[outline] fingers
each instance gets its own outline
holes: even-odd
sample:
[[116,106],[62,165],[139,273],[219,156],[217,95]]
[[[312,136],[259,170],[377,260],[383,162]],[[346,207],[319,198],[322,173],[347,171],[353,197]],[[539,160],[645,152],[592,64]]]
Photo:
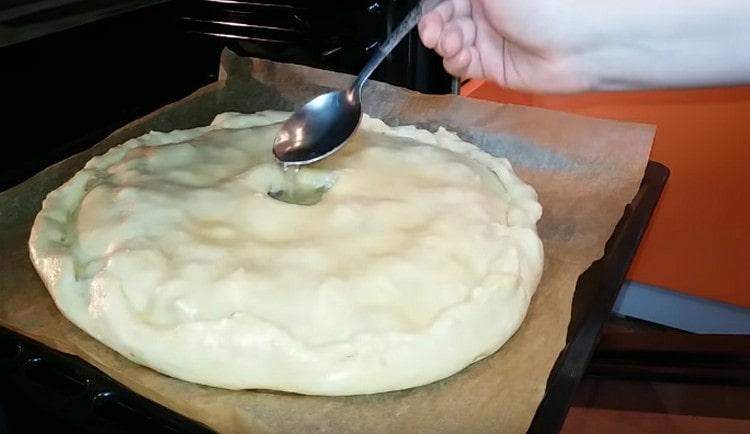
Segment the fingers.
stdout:
[[471,54],[469,49],[461,49],[457,54],[452,57],[443,59],[443,65],[446,71],[452,75],[456,77],[460,77],[465,75],[471,62]]
[[458,18],[461,17],[467,17],[471,15],[471,0],[453,0],[453,7],[454,17]]
[[477,48],[473,46],[469,47],[465,47],[454,56],[443,60],[443,65],[447,72],[456,77],[467,78],[483,78],[483,73],[481,61]]
[[468,49],[470,55],[470,62],[464,73],[461,77],[470,78],[481,78],[485,77],[482,61],[477,47],[473,46]]
[[471,8],[470,0],[445,0],[433,9],[430,13],[436,13],[442,18],[443,22],[447,22],[455,18],[470,16]]
[[419,33],[423,43],[427,48],[434,49],[438,43],[442,32],[444,23],[441,16],[435,11],[432,11],[427,14],[421,19],[418,27]]
[[446,0],[424,16],[419,25],[419,31],[423,44],[427,47],[434,50],[443,57],[444,69],[455,76],[464,76],[478,67],[479,57],[474,46],[477,31],[476,26],[471,16],[471,7],[470,0]]
[[440,38],[447,23],[450,23],[453,19],[468,16],[470,13],[470,5],[469,0],[446,0],[440,4],[422,18],[418,26],[420,36],[424,45],[431,49],[437,48]]
[[473,20],[467,17],[461,17],[452,20],[444,26],[443,31],[435,48],[438,53],[443,57],[448,58],[456,56],[463,48],[474,45],[476,34],[476,27]]

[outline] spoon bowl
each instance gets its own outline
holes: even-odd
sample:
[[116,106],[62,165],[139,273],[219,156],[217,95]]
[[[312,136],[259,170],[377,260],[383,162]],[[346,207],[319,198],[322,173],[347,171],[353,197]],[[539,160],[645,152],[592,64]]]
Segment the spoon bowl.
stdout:
[[327,93],[318,96],[296,111],[282,126],[275,138],[273,148],[274,155],[278,161],[285,165],[294,165],[309,164],[327,157],[342,147],[356,130],[362,118],[362,108],[357,90],[347,89]]
[[299,166],[309,164],[325,158],[341,148],[356,130],[362,117],[361,96],[362,87],[368,78],[393,49],[417,23],[424,13],[434,8],[442,0],[420,0],[377,50],[348,89],[331,92],[318,96],[299,109],[283,124],[274,141],[273,152],[277,160],[286,166]]

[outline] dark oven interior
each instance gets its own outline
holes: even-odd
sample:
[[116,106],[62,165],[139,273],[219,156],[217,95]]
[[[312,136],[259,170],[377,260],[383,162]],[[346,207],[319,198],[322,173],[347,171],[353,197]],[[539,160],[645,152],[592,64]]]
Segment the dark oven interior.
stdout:
[[[199,87],[217,79],[219,53],[225,46],[240,54],[352,73],[357,73],[377,44],[413,4],[413,0],[353,0],[342,2],[331,0],[180,0],[170,1],[104,0],[4,0],[0,5],[0,78],[3,85],[4,129],[9,140],[4,146],[10,150],[0,162],[0,191],[12,187],[45,167],[93,144],[115,129],[168,103],[184,97]],[[420,44],[415,30],[404,40],[375,73],[373,78],[427,93],[449,93],[455,89],[455,81],[443,71],[440,58]]]

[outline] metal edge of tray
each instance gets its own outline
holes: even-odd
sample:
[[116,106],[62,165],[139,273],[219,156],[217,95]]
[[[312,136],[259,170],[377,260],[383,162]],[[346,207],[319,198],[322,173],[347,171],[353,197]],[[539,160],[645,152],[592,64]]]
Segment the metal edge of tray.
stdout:
[[[0,327],[0,393],[17,393],[54,417],[72,424],[114,434],[145,430],[156,433],[213,433],[209,428],[133,392],[78,357],[62,353],[4,327]],[[547,391],[527,432],[538,433],[560,432],[576,387],[583,375],[594,350],[602,326],[608,315],[660,196],[669,173],[668,168],[658,163],[649,161],[640,190],[625,211],[606,246],[604,256],[597,261],[579,278],[573,303],[573,309],[566,348],[560,354],[548,380]]]
[[623,214],[606,245],[604,255],[590,266],[579,278],[574,296],[566,346],[558,357],[548,380],[545,395],[538,407],[527,434],[558,433],[562,428],[576,389],[584,374],[595,349],[604,323],[610,314],[615,301],[659,200],[670,173],[668,168],[660,163],[649,161],[639,190],[631,203],[626,206]]

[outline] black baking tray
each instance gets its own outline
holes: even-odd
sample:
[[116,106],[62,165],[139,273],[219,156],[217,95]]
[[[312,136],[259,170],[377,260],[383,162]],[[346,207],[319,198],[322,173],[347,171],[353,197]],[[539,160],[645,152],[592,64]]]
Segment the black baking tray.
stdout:
[[[0,433],[26,434],[70,432],[81,433],[156,433],[174,434],[213,433],[209,428],[136,394],[81,359],[52,349],[6,328],[0,327]],[[649,161],[638,193],[626,209],[608,242],[603,257],[591,265],[579,278],[574,296],[566,346],[556,361],[548,380],[546,393],[527,432],[535,434],[560,432],[575,391],[587,367],[597,343],[602,326],[608,317],[669,175],[669,170],[659,163]]]
[[610,315],[612,308],[661,195],[670,173],[668,168],[660,163],[650,161],[647,166],[639,190],[633,200],[626,207],[623,215],[605,246],[605,254],[596,261],[579,277],[572,304],[571,320],[569,324],[566,345],[557,360],[548,379],[546,392],[527,434],[557,433],[561,430],[577,387],[587,368],[597,344],[603,324]]

